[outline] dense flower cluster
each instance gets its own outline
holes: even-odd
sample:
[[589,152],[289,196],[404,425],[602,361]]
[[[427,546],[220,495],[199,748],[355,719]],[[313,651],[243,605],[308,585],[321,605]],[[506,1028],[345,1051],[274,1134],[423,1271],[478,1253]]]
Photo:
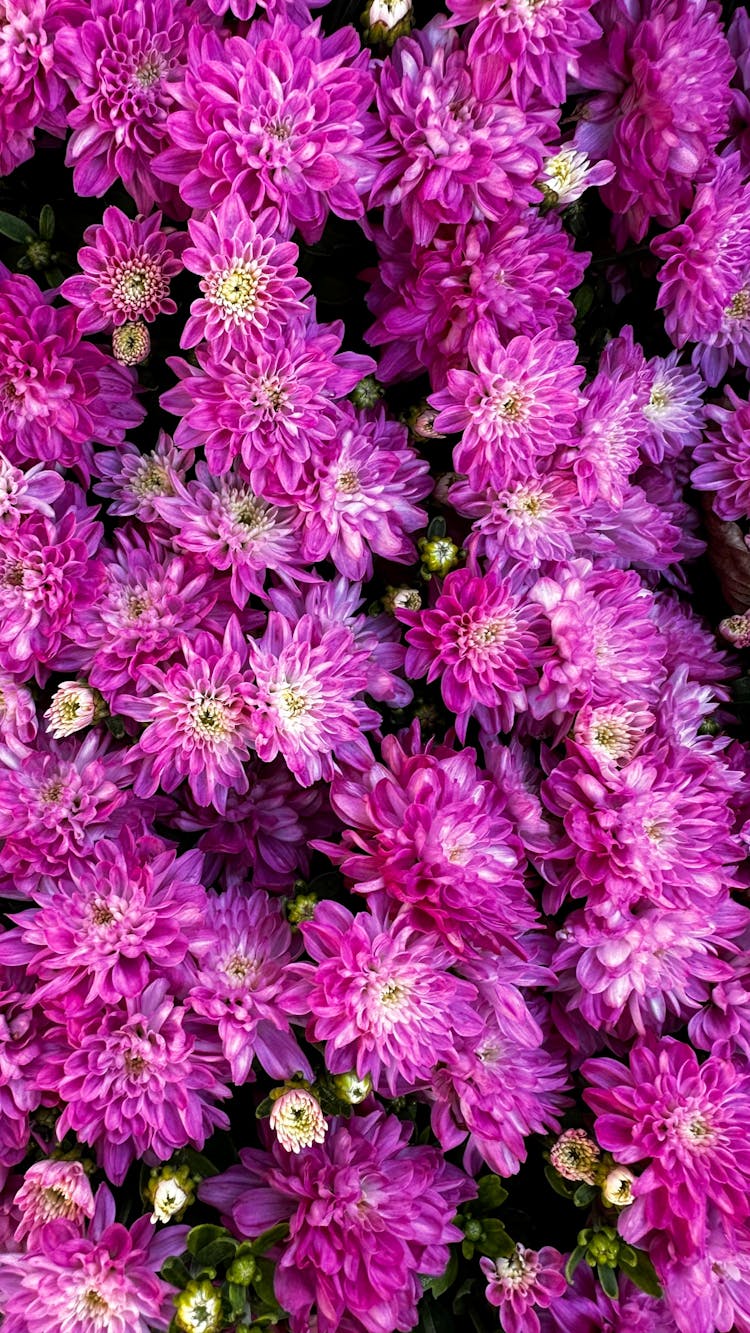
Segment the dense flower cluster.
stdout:
[[397,1333],[450,1326],[520,1333],[750,1333],[750,749],[745,740],[750,604],[750,11],[713,0],[450,0],[416,27],[409,0],[369,0],[357,26],[341,24],[342,7],[292,0],[0,0],[0,1321],[4,1333]]

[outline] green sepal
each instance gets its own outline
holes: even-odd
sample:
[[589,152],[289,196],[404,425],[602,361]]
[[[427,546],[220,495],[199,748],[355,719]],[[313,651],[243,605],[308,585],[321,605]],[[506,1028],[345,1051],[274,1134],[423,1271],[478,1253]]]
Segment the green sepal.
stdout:
[[40,212],[38,226],[40,240],[50,242],[54,236],[55,226],[55,216],[54,211],[49,204],[44,204]]
[[186,1287],[191,1278],[190,1272],[182,1258],[175,1256],[169,1256],[164,1262],[159,1270],[161,1278],[171,1285],[182,1290]]
[[28,245],[37,239],[36,235],[27,223],[11,214],[0,211],[0,234],[19,244]]
[[597,1196],[598,1192],[597,1187],[584,1182],[579,1185],[575,1190],[573,1196],[573,1202],[578,1207],[585,1207],[591,1204]]
[[568,1200],[572,1200],[576,1191],[574,1186],[569,1182],[565,1181],[550,1164],[546,1164],[544,1170],[545,1177],[553,1190],[560,1196]]
[[586,1246],[581,1245],[577,1245],[570,1255],[565,1267],[565,1276],[568,1283],[572,1283],[574,1274],[578,1266],[583,1259],[586,1253]]
[[478,1193],[476,1201],[471,1204],[472,1213],[480,1216],[497,1211],[507,1199],[509,1193],[503,1186],[499,1177],[493,1173],[481,1178],[478,1183]]
[[453,1250],[447,1266],[442,1275],[420,1278],[423,1288],[431,1293],[433,1297],[438,1298],[444,1294],[455,1281],[458,1271],[458,1254]]
[[514,1252],[515,1246],[502,1223],[498,1219],[488,1218],[483,1221],[483,1236],[476,1244],[476,1249],[480,1254],[493,1259],[500,1257],[507,1257]]
[[253,1241],[249,1251],[255,1255],[262,1255],[287,1236],[289,1231],[289,1226],[288,1222],[279,1222],[264,1232]]

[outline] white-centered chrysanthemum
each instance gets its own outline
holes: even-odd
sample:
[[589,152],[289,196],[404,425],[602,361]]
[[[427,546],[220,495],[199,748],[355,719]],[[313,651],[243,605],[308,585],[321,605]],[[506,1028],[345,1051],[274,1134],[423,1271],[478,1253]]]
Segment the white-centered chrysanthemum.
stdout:
[[91,724],[95,717],[97,704],[95,691],[86,685],[73,681],[64,681],[58,688],[49,707],[44,714],[47,730],[52,737],[57,740],[71,735]]

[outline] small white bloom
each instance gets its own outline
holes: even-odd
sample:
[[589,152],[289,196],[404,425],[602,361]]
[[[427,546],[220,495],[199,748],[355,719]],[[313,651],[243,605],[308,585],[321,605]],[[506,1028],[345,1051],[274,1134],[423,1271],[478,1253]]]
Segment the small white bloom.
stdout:
[[167,1223],[186,1206],[188,1199],[187,1193],[183,1190],[176,1180],[167,1178],[160,1180],[154,1192],[153,1203],[152,1224],[158,1222]]
[[372,0],[369,12],[369,25],[372,29],[377,24],[382,25],[385,31],[389,31],[410,15],[412,7],[411,0]]
[[90,724],[94,720],[97,702],[95,693],[89,686],[73,681],[66,681],[59,686],[50,706],[44,714],[48,732],[56,740],[72,735]]
[[290,1090],[284,1093],[274,1102],[270,1117],[270,1127],[277,1137],[280,1144],[288,1151],[298,1153],[301,1149],[324,1141],[327,1130],[327,1123],[317,1100],[311,1092],[301,1088]]
[[620,1207],[629,1206],[633,1201],[632,1185],[634,1178],[633,1174],[625,1167],[617,1166],[607,1175],[602,1186],[602,1196],[605,1202]]
[[560,207],[566,207],[577,200],[588,187],[604,184],[611,180],[614,174],[614,165],[607,160],[592,164],[587,154],[578,150],[571,145],[567,145],[545,161],[539,184],[543,190],[555,196],[553,203]]

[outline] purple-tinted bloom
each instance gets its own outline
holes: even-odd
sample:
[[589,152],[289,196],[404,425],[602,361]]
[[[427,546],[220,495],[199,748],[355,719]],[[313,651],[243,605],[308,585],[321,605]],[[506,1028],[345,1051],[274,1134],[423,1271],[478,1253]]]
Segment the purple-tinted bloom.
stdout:
[[78,0],[4,0],[0,42],[0,176],[5,176],[33,155],[35,130],[39,129],[63,138],[66,131],[66,111],[70,103],[68,83],[60,68],[57,57],[57,35],[69,25],[80,25],[86,14],[85,6]]
[[605,23],[603,41],[592,44],[582,62],[580,79],[584,86],[604,90],[585,104],[574,143],[596,158],[607,157],[617,168],[613,181],[601,189],[604,202],[621,219],[617,234],[642,240],[652,218],[670,226],[678,222],[681,210],[691,202],[693,183],[707,177],[713,150],[727,134],[733,62],[721,25],[719,7],[711,0],[618,0]]
[[253,734],[249,704],[253,696],[250,680],[243,670],[245,655],[243,638],[236,619],[229,620],[222,646],[210,640],[204,651],[193,649],[186,639],[182,644],[184,664],[177,662],[165,669],[144,664],[140,673],[151,690],[147,696],[121,698],[120,710],[147,725],[130,755],[139,757],[133,790],[139,795],[152,796],[160,786],[165,792],[172,792],[185,779],[197,803],[223,812],[230,790],[242,794],[248,790],[248,779],[243,766],[249,755]]
[[405,223],[418,246],[429,244],[442,224],[465,224],[477,217],[496,219],[502,215],[509,200],[537,203],[540,193],[535,183],[542,166],[543,112],[526,113],[505,93],[482,83],[459,39],[438,17],[409,37],[401,38],[380,69],[377,87],[377,107],[388,136],[381,156],[386,160],[374,182],[369,205],[384,206],[386,231]]
[[536,1252],[517,1243],[514,1251],[509,1257],[496,1259],[480,1258],[480,1269],[487,1280],[486,1297],[491,1305],[499,1307],[503,1333],[540,1333],[540,1322],[535,1309],[546,1308],[565,1291],[567,1284],[563,1271],[563,1255],[548,1246]]
[[185,0],[91,0],[86,22],[73,24],[58,38],[59,64],[71,83],[76,105],[67,118],[73,132],[67,147],[66,164],[73,168],[74,188],[79,195],[101,197],[119,178],[145,216],[156,204],[170,206],[176,194],[152,172],[153,159],[167,140],[167,115],[177,100],[177,73],[186,61],[188,32],[195,21]]
[[31,279],[17,275],[3,279],[0,274],[0,380],[3,386],[0,396],[0,446],[14,463],[20,460],[59,462],[67,467],[79,466],[86,470],[90,462],[90,444],[118,445],[127,429],[139,425],[145,413],[134,398],[135,373],[87,342],[82,343],[73,308],[54,308]]
[[601,29],[590,12],[594,0],[544,0],[529,4],[527,0],[449,0],[448,6],[456,23],[477,23],[472,30],[468,48],[470,59],[476,68],[479,85],[484,92],[499,87],[510,72],[510,84],[514,97],[522,106],[540,96],[552,106],[565,101],[567,78],[578,73],[578,55],[582,48],[600,35]]
[[172,495],[152,501],[158,514],[173,530],[173,542],[176,547],[201,557],[205,568],[231,571],[230,592],[234,604],[242,609],[251,596],[267,599],[264,584],[269,573],[275,574],[285,585],[294,587],[296,580],[309,577],[301,567],[303,562],[297,512],[292,507],[279,508],[259,495],[234,471],[226,473],[219,479],[215,478],[204,463],[198,463],[196,470],[196,480],[185,484],[175,478]]
[[442,747],[421,746],[417,725],[400,740],[387,736],[382,743],[383,763],[375,765],[360,778],[336,779],[330,797],[336,812],[348,827],[341,846],[325,844],[325,849],[360,894],[384,895],[394,906],[407,905],[415,929],[438,936],[457,955],[501,947],[535,923],[535,910],[523,882],[523,852],[506,814],[501,793],[477,768],[475,751],[468,749],[457,753]]
[[647,1162],[644,1172],[633,1182],[634,1203],[619,1218],[619,1230],[626,1240],[636,1243],[654,1229],[668,1236],[676,1256],[688,1258],[705,1245],[708,1207],[714,1205],[731,1231],[739,1230],[750,1212],[750,1107],[748,1103],[750,1075],[714,1055],[700,1066],[694,1051],[688,1046],[671,1038],[641,1040],[631,1049],[629,1067],[609,1058],[586,1061],[582,1073],[591,1085],[584,1097],[596,1114],[596,1138],[621,1163]]
[[45,468],[42,462],[21,470],[0,453],[0,531],[4,538],[16,531],[24,515],[36,513],[50,519],[55,519],[55,511],[52,503],[60,497],[64,490],[64,479],[56,472]]
[[371,358],[339,351],[343,329],[342,324],[318,325],[310,318],[290,321],[280,342],[257,348],[252,356],[233,350],[223,362],[209,348],[197,350],[197,368],[178,358],[170,358],[168,363],[181,382],[161,396],[162,406],[183,418],[175,430],[175,442],[182,448],[204,447],[210,471],[216,476],[226,473],[236,459],[241,459],[243,473],[258,493],[284,504],[299,482],[303,464],[311,456],[312,442],[334,439],[339,419],[333,401],[351,391],[360,378],[375,368]]
[[331,1121],[325,1141],[295,1155],[274,1144],[270,1153],[246,1149],[241,1154],[242,1165],[202,1184],[200,1195],[228,1215],[237,1234],[251,1239],[278,1221],[290,1220],[290,1239],[285,1242],[275,1272],[275,1297],[290,1312],[292,1333],[302,1333],[309,1328],[311,1310],[317,1308],[317,1333],[334,1333],[341,1326],[354,1333],[391,1333],[395,1327],[412,1328],[418,1319],[416,1306],[423,1289],[418,1275],[441,1273],[448,1262],[450,1243],[462,1237],[452,1220],[458,1203],[474,1195],[473,1183],[431,1146],[407,1146],[412,1128],[378,1110],[364,1117]]
[[214,1103],[229,1093],[215,1073],[216,1062],[192,1026],[187,1012],[175,1003],[164,979],[153,980],[140,995],[70,1018],[66,1028],[50,1028],[47,1047],[37,1077],[41,1087],[55,1087],[65,1107],[56,1129],[60,1141],[70,1130],[95,1150],[104,1171],[115,1184],[121,1183],[132,1161],[147,1152],[151,1161],[168,1160],[175,1151],[190,1144],[199,1150],[215,1127],[227,1128],[227,1117]]
[[477,485],[502,487],[514,480],[535,474],[539,462],[570,442],[583,399],[579,391],[585,368],[576,364],[577,345],[540,332],[532,339],[520,335],[503,346],[494,338],[488,338],[473,349],[474,370],[449,370],[446,388],[431,396],[430,402],[438,411],[434,427],[444,433],[464,433],[454,452],[454,467]]
[[121,998],[139,996],[155,972],[180,966],[205,911],[205,892],[199,881],[202,857],[194,851],[180,857],[156,836],[143,837],[136,843],[127,830],[123,830],[118,843],[102,837],[92,849],[86,861],[73,869],[71,880],[61,879],[41,901],[41,906],[11,918],[18,928],[0,937],[0,959],[12,965],[26,965],[41,983],[36,989],[40,1000],[57,1002],[57,1007],[76,1009],[97,999],[113,1005]]
[[190,348],[203,339],[210,341],[215,356],[222,360],[232,346],[243,350],[249,345],[263,346],[268,341],[279,338],[291,315],[304,308],[301,298],[309,292],[309,284],[296,274],[297,247],[280,237],[280,217],[277,209],[268,208],[252,219],[238,194],[232,193],[203,222],[192,218],[189,223],[190,245],[182,255],[186,268],[200,276],[201,297],[194,301],[182,334],[181,346]]
[[648,400],[643,409],[649,432],[648,437],[641,440],[640,447],[643,457],[655,465],[661,464],[665,457],[676,457],[685,449],[691,448],[700,443],[705,411],[702,398],[704,384],[701,376],[679,363],[679,354],[675,351],[665,358],[655,357],[647,362],[643,372],[644,388],[648,389]]
[[178,480],[182,481],[193,462],[193,453],[188,450],[177,450],[167,432],[160,431],[155,447],[144,454],[134,445],[127,440],[115,450],[99,453],[95,456],[94,469],[101,479],[93,486],[96,495],[109,499],[108,513],[113,517],[133,516],[151,527],[158,524],[158,514],[154,504],[156,498],[173,496]]
[[378,724],[380,715],[365,704],[362,695],[367,687],[369,651],[357,645],[350,631],[342,625],[322,629],[308,613],[292,624],[279,611],[271,611],[263,638],[248,642],[251,675],[246,686],[250,710],[250,733],[253,745],[262,761],[272,760],[280,753],[292,773],[304,787],[322,778],[330,782],[338,768],[337,760],[362,766],[370,761],[370,750],[362,733]]
[[[677,1333],[677,1328],[663,1299],[645,1294],[625,1277],[620,1274],[618,1297],[614,1300],[606,1295],[592,1269],[584,1261],[576,1269],[572,1282],[563,1296],[553,1302],[550,1312],[542,1318],[543,1333]],[[710,1333],[707,1328],[700,1333]],[[689,1333],[698,1333],[694,1328]]]
[[232,1082],[239,1085],[251,1078],[254,1057],[272,1078],[288,1078],[298,1072],[311,1076],[309,1064],[291,1035],[283,1001],[289,986],[289,965],[292,954],[292,934],[279,905],[259,889],[248,891],[232,886],[223,895],[209,894],[204,909],[201,929],[194,931],[190,946],[198,960],[189,973],[186,1006],[217,1025],[223,1051],[231,1071]]
[[[571,477],[555,471],[510,482],[502,487],[488,487],[480,474],[474,484],[465,479],[455,483],[450,489],[450,501],[459,513],[470,516],[474,521],[466,546],[474,557],[499,558],[504,562],[516,560],[535,568],[544,561],[563,560],[574,554],[574,538],[585,530],[586,516],[576,487]],[[495,455],[491,462],[496,469],[500,460]]]
[[494,222],[474,221],[438,234],[431,246],[413,251],[411,234],[405,228],[393,239],[378,231],[379,268],[367,276],[374,282],[366,300],[377,320],[366,335],[369,344],[386,347],[378,365],[378,377],[385,382],[412,377],[427,368],[435,388],[442,388],[448,368],[466,368],[475,337],[497,335],[503,344],[518,333],[530,336],[546,328],[564,338],[572,338],[575,311],[569,294],[580,282],[589,256],[576,250],[557,216],[541,216],[537,210],[512,203],[503,208]]
[[713,509],[719,518],[727,521],[750,516],[750,403],[740,399],[727,385],[725,392],[730,408],[711,405],[707,410],[708,417],[717,423],[719,430],[708,432],[704,441],[694,449],[694,458],[698,465],[691,474],[692,485],[698,490],[714,492]]
[[39,1011],[30,1007],[31,981],[22,970],[0,965],[0,1168],[19,1162],[26,1154],[29,1135],[29,1113],[38,1107],[42,1099],[35,1080],[35,1072],[42,1050],[42,1032]]
[[138,320],[153,321],[159,314],[174,314],[177,308],[169,294],[170,279],[183,269],[180,256],[187,239],[179,233],[168,234],[161,230],[161,213],[133,221],[118,208],[111,206],[105,210],[102,223],[88,228],[84,233],[85,246],[78,253],[78,262],[84,273],[65,279],[60,293],[80,310],[77,320],[79,330],[84,333],[113,328]]
[[414,502],[424,499],[433,486],[427,463],[409,446],[407,428],[387,418],[381,408],[372,416],[359,415],[347,405],[339,418],[336,435],[315,449],[305,469],[306,486],[296,498],[303,518],[303,548],[307,561],[316,562],[329,557],[340,573],[350,579],[364,581],[373,576],[373,553],[391,561],[409,564],[415,557],[414,545],[407,534],[427,524],[425,511]]
[[3,671],[0,675],[0,743],[9,753],[18,753],[25,746],[32,742],[37,733],[38,727],[35,702],[30,690]]
[[7,1333],[47,1333],[53,1327],[69,1333],[149,1333],[168,1329],[174,1291],[157,1273],[167,1257],[183,1250],[186,1227],[169,1227],[156,1233],[147,1216],[139,1218],[130,1229],[115,1221],[115,1202],[106,1185],[97,1192],[95,1212],[84,1235],[77,1221],[63,1217],[41,1229],[34,1249],[30,1253],[4,1254],[0,1266],[0,1296]]
[[368,109],[374,91],[369,52],[361,50],[354,28],[341,28],[331,36],[321,36],[319,21],[300,25],[284,13],[270,21],[256,20],[245,36],[223,39],[215,32],[192,30],[185,78],[177,93],[181,108],[171,115],[164,129],[170,141],[155,166],[160,177],[177,185],[183,202],[197,210],[215,209],[234,192],[253,216],[270,204],[278,209],[283,230],[298,228],[307,244],[320,238],[329,210],[344,218],[362,217],[364,197],[376,171],[371,151],[378,140],[377,124]]
[[22,1185],[15,1196],[14,1205],[21,1216],[14,1237],[19,1241],[28,1236],[28,1245],[34,1249],[39,1232],[48,1222],[60,1219],[69,1220],[80,1229],[85,1218],[92,1218],[94,1211],[94,1198],[87,1174],[80,1162],[47,1159],[30,1164],[25,1171]]
[[488,732],[508,731],[516,714],[528,708],[527,689],[536,684],[544,657],[538,633],[539,619],[536,606],[515,596],[510,583],[491,571],[483,577],[466,568],[449,573],[431,609],[420,611],[399,610],[396,617],[410,627],[407,632],[406,674],[414,679],[427,675],[428,682],[439,679],[445,704],[456,716],[456,729],[460,739],[465,739],[469,719],[474,716]]
[[[736,1232],[723,1224],[720,1214],[711,1212],[709,1222],[709,1230],[704,1250],[700,1257],[693,1255],[687,1260],[675,1259],[665,1239],[654,1238],[652,1256],[665,1293],[664,1304],[669,1306],[679,1333],[747,1333],[750,1328],[750,1237],[746,1228]],[[666,1333],[672,1333],[672,1324]]]
[[318,966],[303,962],[290,969],[283,999],[284,1009],[307,1020],[307,1039],[325,1043],[325,1067],[335,1075],[354,1069],[359,1078],[371,1077],[375,1089],[393,1095],[429,1081],[433,1066],[446,1059],[466,1037],[476,1036],[482,1026],[471,1009],[478,994],[473,986],[450,973],[454,953],[429,935],[414,930],[406,913],[389,922],[383,912],[360,912],[355,916],[346,908],[333,902],[319,903],[312,922],[301,925],[306,951]]

